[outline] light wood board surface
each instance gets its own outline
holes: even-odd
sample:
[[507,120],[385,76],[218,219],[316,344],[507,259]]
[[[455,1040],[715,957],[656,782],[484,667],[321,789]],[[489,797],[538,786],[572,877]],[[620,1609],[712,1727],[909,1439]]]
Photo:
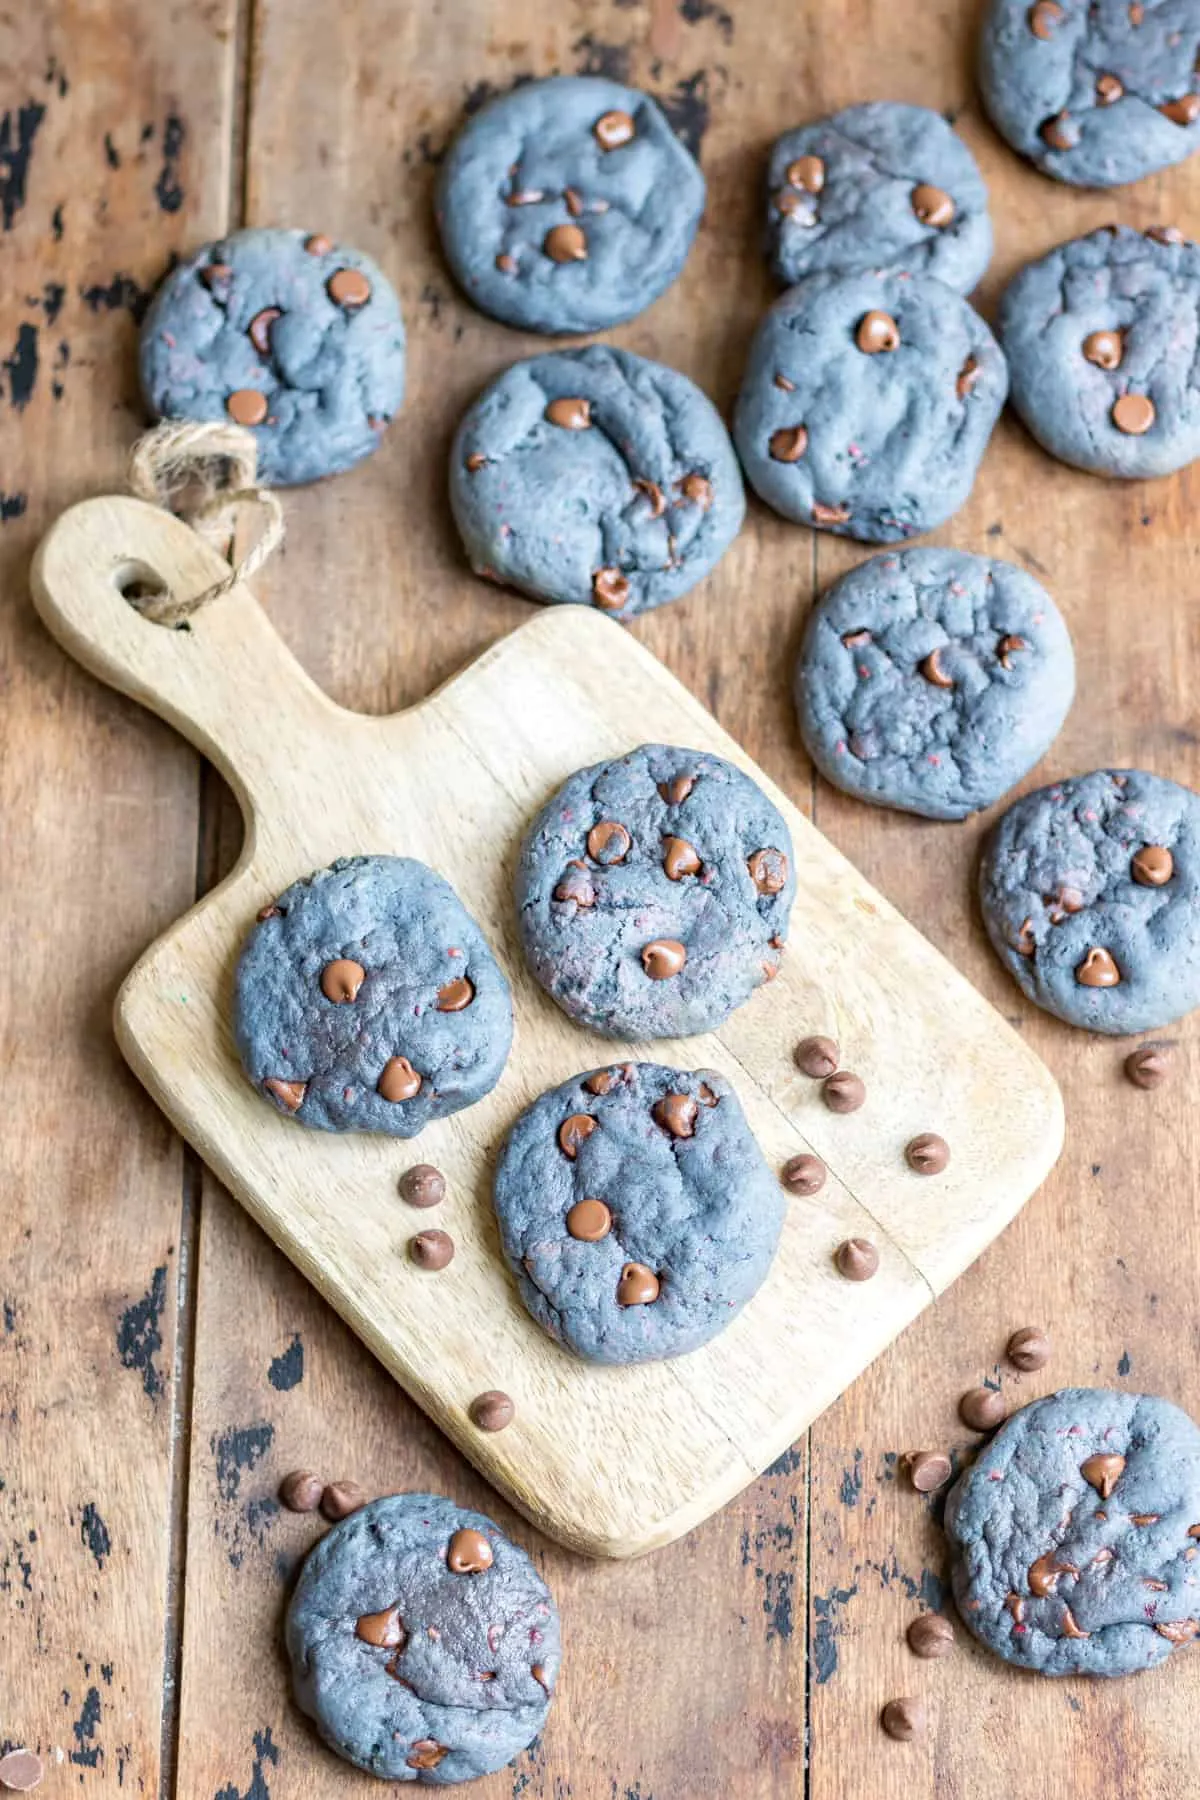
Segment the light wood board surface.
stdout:
[[[6,1017],[20,1020],[5,1065],[5,1225],[0,1238],[2,1416],[0,1734],[63,1756],[48,1792],[235,1800],[370,1800],[378,1785],[335,1764],[291,1708],[277,1648],[279,1600],[314,1526],[271,1509],[278,1475],[302,1461],[375,1490],[429,1486],[486,1509],[533,1550],[567,1616],[567,1663],[545,1738],[513,1771],[477,1785],[481,1800],[925,1800],[1073,1799],[1176,1800],[1200,1757],[1200,1653],[1130,1683],[1036,1682],[965,1644],[939,1666],[915,1664],[902,1631],[945,1571],[935,1511],[900,1486],[889,1458],[922,1442],[970,1449],[953,1407],[961,1389],[996,1371],[1014,1400],[1079,1380],[1166,1393],[1200,1416],[1195,1278],[1200,1246],[1195,1021],[1178,1027],[1175,1081],[1149,1097],[1122,1083],[1119,1045],[1082,1038],[1027,1007],[989,952],[969,894],[982,821],[931,828],[844,800],[813,780],[792,723],[789,669],[812,593],[867,552],[789,528],[760,509],[708,584],[633,628],[837,845],[1005,1013],[1056,1074],[1067,1102],[1067,1152],[1019,1219],[767,1474],[691,1535],[637,1563],[586,1561],[546,1543],[505,1506],[190,1154],[184,1157],[112,1043],[109,1002],[138,951],[233,864],[241,840],[235,805],[170,728],[83,675],[47,638],[27,598],[32,547],[65,504],[111,487],[138,428],[133,315],[170,256],[244,220],[329,228],[377,256],[400,288],[412,347],[407,413],[368,468],[304,494],[284,557],[256,581],[275,626],[318,684],[345,705],[384,714],[417,701],[532,610],[465,574],[441,496],[453,420],[491,373],[539,345],[479,318],[455,296],[436,251],[429,209],[435,159],[471,95],[521,74],[611,65],[667,97],[699,133],[709,215],[680,283],[615,340],[684,369],[727,409],[755,320],[772,293],[759,261],[757,195],[767,143],[781,129],[849,101],[892,96],[948,109],[983,163],[998,240],[981,307],[1030,255],[1112,218],[1200,231],[1197,163],[1110,196],[1057,188],[1018,163],[982,120],[969,68],[979,0],[847,0],[842,6],[509,1],[400,9],[384,0],[202,0],[53,0],[0,13],[0,119],[28,149],[21,183],[0,167],[0,597],[4,650],[0,766],[5,808]],[[1007,419],[992,441],[970,504],[936,539],[1022,561],[1052,587],[1076,638],[1081,698],[1035,780],[1130,761],[1200,787],[1193,672],[1200,651],[1198,473],[1123,488],[1054,465]],[[875,1726],[880,1703],[898,1691],[928,1695],[934,1719],[922,1744],[891,1745]],[[1016,1377],[999,1363],[1005,1337],[1022,1322],[1048,1326],[1056,1355],[1039,1377]],[[100,1561],[80,1533],[89,1503],[110,1541]]]

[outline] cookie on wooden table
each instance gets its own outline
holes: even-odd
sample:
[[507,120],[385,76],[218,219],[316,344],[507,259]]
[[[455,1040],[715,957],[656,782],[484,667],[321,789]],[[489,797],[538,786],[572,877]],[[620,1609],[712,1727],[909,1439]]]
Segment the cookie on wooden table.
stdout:
[[1004,1660],[1049,1675],[1124,1676],[1151,1667],[1200,1635],[1200,1431],[1188,1415],[1163,1398],[1079,1387],[1048,1395],[1011,1416],[949,1493],[944,1521],[951,1548],[953,1589],[961,1618],[974,1635]]
[[445,256],[456,279],[474,305],[509,325],[546,334],[604,330],[641,312],[677,278],[691,247],[705,202],[702,172],[653,99],[638,90],[605,78],[563,76],[522,84],[478,110],[464,125],[446,155],[439,181],[437,212]]
[[748,479],[764,501],[785,518],[867,542],[895,542],[935,528],[964,505],[1008,389],[1004,357],[985,323],[959,294],[931,276],[870,272],[845,275],[830,272],[810,276],[785,293],[768,312],[753,341],[734,416],[734,440]]
[[983,918],[996,951],[1030,1000],[1069,1023],[1116,1036],[1151,1029],[1182,1016],[1200,1003],[1200,796],[1172,781],[1136,770],[1099,771],[1057,783],[1020,798],[1002,817],[985,846],[979,878]]
[[1172,228],[1154,228],[1144,233],[1113,225],[1064,244],[1016,274],[1001,299],[998,330],[1010,370],[1013,404],[1031,434],[1054,456],[1085,471],[1131,479],[1168,474],[1200,457],[1200,373],[1195,352],[1200,334],[1200,248]]
[[286,1640],[296,1701],[338,1756],[383,1779],[441,1785],[468,1781],[504,1767],[528,1745],[546,1721],[560,1664],[559,1620],[551,1595],[528,1558],[491,1520],[437,1496],[401,1493],[366,1504],[317,1543],[304,1562],[286,1617]]
[[513,1030],[509,988],[480,930],[448,883],[419,861],[400,857],[362,856],[344,859],[297,882],[261,910],[242,950],[236,971],[234,1031],[244,1067],[252,1083],[278,1110],[309,1126],[332,1131],[371,1131],[411,1138],[428,1123],[474,1104],[495,1086],[507,1058]]
[[765,1163],[729,1082],[711,1071],[688,1072],[640,1062],[596,1070],[542,1094],[516,1121],[502,1151],[493,1189],[502,1245],[527,1309],[551,1336],[583,1358],[604,1363],[628,1363],[677,1355],[696,1348],[720,1332],[759,1288],[775,1254],[785,1208],[782,1188]]
[[584,1025],[608,1035],[647,1039],[690,1035],[714,1028],[777,972],[796,884],[791,836],[779,811],[746,775],[719,757],[678,747],[646,744],[623,757],[578,771],[541,810],[525,839],[518,864],[516,894],[523,945],[533,974],[561,1008]]
[[268,485],[294,485],[345,470],[371,454],[404,399],[405,335],[397,296],[386,278],[371,259],[316,232],[257,228],[238,232],[205,247],[172,270],[156,293],[140,332],[140,374],[145,403],[155,418],[232,422],[252,429],[258,443],[258,476]]
[[540,600],[589,604],[626,619],[684,594],[710,571],[741,528],[745,502],[740,468],[722,418],[701,390],[679,372],[615,347],[598,346],[537,356],[508,368],[483,392],[459,425],[451,456],[450,502],[473,567]]
[[768,170],[767,231],[770,260],[775,274],[786,286],[822,270],[896,269],[932,275],[964,294],[974,288],[987,268],[993,244],[987,190],[973,155],[941,114],[924,107],[878,101],[855,106],[782,135],[772,148]]
[[1052,599],[1035,579],[1011,563],[947,549],[914,547],[869,558],[835,583],[812,610],[796,672],[795,694],[802,734],[811,758],[830,782],[860,798],[937,819],[960,819],[996,801],[1021,779],[1052,744],[1070,707],[1074,691],[1074,656],[1066,625]]

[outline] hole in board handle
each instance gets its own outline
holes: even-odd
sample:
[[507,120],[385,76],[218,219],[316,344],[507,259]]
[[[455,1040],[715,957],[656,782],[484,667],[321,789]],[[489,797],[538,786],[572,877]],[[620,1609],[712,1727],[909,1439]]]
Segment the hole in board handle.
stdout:
[[[139,560],[132,559],[122,563],[115,569],[113,579],[118,592],[136,611],[146,617],[146,604],[170,598],[170,590],[160,576],[147,564]],[[169,628],[186,631],[191,628],[185,618]],[[148,622],[155,624],[165,623],[149,617]]]

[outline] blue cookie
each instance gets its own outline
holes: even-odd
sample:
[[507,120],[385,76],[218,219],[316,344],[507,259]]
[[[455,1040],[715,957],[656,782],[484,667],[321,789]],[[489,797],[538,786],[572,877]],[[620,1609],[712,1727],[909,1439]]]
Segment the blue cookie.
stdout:
[[1017,800],[1000,821],[984,849],[980,883],[983,918],[998,954],[1029,999],[1068,1023],[1119,1036],[1165,1025],[1200,1004],[1200,796],[1169,780],[1135,770],[1099,771],[1044,788]]
[[1008,389],[1004,358],[986,325],[961,296],[932,277],[888,273],[813,274],[783,295],[768,312],[753,341],[734,419],[733,436],[748,480],[766,503],[785,518],[869,542],[895,542],[935,528],[963,506]]
[[1001,798],[1039,760],[1060,730],[1074,693],[1074,657],[1067,628],[1053,600],[1032,577],[1010,563],[946,549],[912,548],[873,557],[836,581],[812,611],[796,672],[796,702],[804,741],[815,764],[832,784],[860,798],[940,820],[961,819]]
[[540,983],[569,1016],[606,1035],[643,1039],[686,1036],[713,1029],[777,971],[795,890],[794,859],[790,834],[781,814],[749,778],[715,755],[650,744],[614,761],[579,770],[537,815],[521,850],[515,885],[521,932],[528,963]]
[[155,418],[234,422],[252,428],[258,444],[258,474],[266,485],[295,485],[345,470],[372,453],[404,396],[405,336],[397,296],[371,259],[317,234],[281,229],[250,229],[211,244],[172,270],[160,287],[143,323],[140,340],[140,378],[146,405]]
[[527,1309],[550,1335],[585,1360],[622,1364],[683,1354],[710,1340],[728,1325],[763,1282],[775,1253],[785,1210],[782,1188],[766,1166],[730,1084],[712,1071],[686,1072],[644,1063],[597,1070],[541,1095],[516,1121],[504,1146],[496,1173],[494,1197],[504,1251]]
[[951,1547],[953,1589],[962,1619],[976,1637],[1005,1661],[1048,1675],[1122,1676],[1151,1667],[1200,1634],[1200,1567],[1195,1560],[1200,1529],[1200,1431],[1186,1413],[1161,1398],[1078,1387],[1051,1394],[1010,1417],[946,1499],[945,1526]]
[[474,569],[542,600],[591,604],[625,619],[679,597],[709,573],[740,529],[745,507],[740,468],[721,418],[701,390],[678,372],[611,346],[545,354],[513,365],[486,389],[461,422],[451,455],[451,505]]
[[456,1784],[501,1769],[526,1747],[545,1723],[560,1664],[559,1619],[551,1596],[529,1559],[490,1519],[435,1496],[402,1493],[374,1501],[347,1518],[316,1544],[305,1560],[287,1614],[285,1633],[296,1701],[339,1757],[392,1782]]
[[455,277],[475,306],[510,325],[544,333],[595,332],[632,318],[651,304],[679,275],[695,235],[705,202],[705,182],[698,166],[653,100],[637,90],[600,77],[559,77],[519,85],[470,117],[447,153],[439,183],[438,218],[445,255]]
[[1062,245],[1018,273],[1002,296],[998,329],[1010,369],[1013,404],[1030,432],[1054,457],[1087,471],[1130,479],[1168,474],[1200,457],[1200,375],[1195,352],[1200,330],[1200,248],[1171,227],[1140,233],[1124,227],[1107,227]]
[[775,142],[769,161],[767,229],[770,260],[777,278],[788,286],[816,272],[891,269],[931,275],[964,294],[976,286],[991,259],[992,237],[987,191],[974,157],[941,115],[927,108],[891,102],[873,102],[852,107],[783,135]]
[[984,25],[980,49],[980,84],[986,108],[1001,135],[1044,173],[1072,185],[1101,188],[1127,183],[1182,161],[1200,146],[1200,11],[1192,0],[1036,0],[993,0]]
[[429,1123],[473,1104],[495,1087],[506,1061],[513,1030],[509,988],[482,934],[449,884],[419,861],[398,857],[360,857],[341,859],[295,884],[260,912],[241,952],[235,976],[234,1029],[248,1079],[281,1111],[310,1126],[332,1131],[370,1131],[411,1138]]

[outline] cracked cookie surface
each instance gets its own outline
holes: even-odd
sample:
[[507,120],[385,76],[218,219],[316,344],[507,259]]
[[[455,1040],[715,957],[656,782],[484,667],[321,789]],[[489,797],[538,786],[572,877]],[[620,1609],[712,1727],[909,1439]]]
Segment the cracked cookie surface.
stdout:
[[253,430],[258,446],[258,477],[270,486],[302,483],[347,469],[373,452],[404,397],[405,338],[398,300],[388,280],[370,259],[319,234],[283,229],[249,229],[212,243],[173,269],[159,288],[142,326],[139,350],[141,385],[148,409],[156,418],[235,422]]
[[816,766],[834,785],[861,798],[938,819],[960,819],[994,802],[1018,782],[1048,749],[1069,710],[1074,690],[1074,657],[1066,626],[1052,599],[1033,578],[1011,563],[939,548],[913,548],[871,558],[834,583],[811,613],[796,673],[796,703],[804,741]]
[[545,1723],[560,1665],[559,1618],[551,1596],[529,1559],[491,1520],[437,1496],[403,1493],[370,1502],[329,1532],[306,1557],[287,1612],[285,1634],[296,1700],[337,1755],[383,1779],[441,1785],[462,1782],[502,1768],[524,1749]]
[[795,890],[794,857],[790,833],[778,810],[746,775],[719,757],[677,747],[647,744],[621,758],[578,771],[543,808],[527,834],[518,863],[516,894],[522,939],[532,973],[562,1009],[585,1025],[607,1035],[646,1039],[686,1036],[714,1028],[778,970]]
[[370,1131],[411,1138],[428,1123],[472,1105],[495,1086],[506,1061],[513,1031],[510,990],[483,936],[449,883],[417,860],[395,857],[344,858],[294,884],[260,912],[242,950],[235,973],[234,1030],[246,1075],[267,1100],[302,1124],[332,1131]]
[[1200,1633],[1200,1432],[1189,1416],[1165,1399],[1078,1387],[1051,1394],[1011,1416],[958,1482],[946,1501],[945,1526],[952,1553],[952,1582],[960,1615],[972,1633],[1004,1660],[1050,1675],[1123,1675],[1154,1666]]
[[619,618],[630,617],[683,595],[712,569],[741,527],[745,504],[741,472],[725,426],[707,397],[685,375],[626,351],[600,345],[538,356],[511,366],[483,392],[459,425],[451,457],[451,505],[473,567],[538,599],[593,605]]
[[439,180],[438,217],[444,251],[457,281],[475,306],[508,324],[543,333],[591,332],[630,319],[650,304],[679,275],[698,227],[706,188],[699,167],[652,98],[638,90],[601,77],[557,77],[519,85],[469,118],[449,149]]
[[811,275],[784,294],[770,309],[754,338],[735,411],[733,435],[747,478],[765,502],[787,519],[869,542],[897,542],[942,524],[965,503],[1007,391],[1005,360],[987,325],[960,295],[930,276],[864,272]]
[[1134,181],[1179,162],[1200,146],[1200,13],[1194,0],[1033,0],[992,0],[980,41],[980,85],[986,108],[1001,135],[1044,173],[1068,184],[1104,188]]
[[731,1085],[713,1071],[686,1072],[650,1064],[623,1064],[590,1072],[542,1095],[516,1120],[500,1157],[494,1192],[502,1245],[526,1307],[549,1334],[586,1360],[627,1363],[676,1355],[697,1348],[723,1329],[762,1284],[774,1256],[785,1210],[783,1192],[762,1158]]
[[1069,1023],[1115,1035],[1155,1028],[1182,1016],[1200,1002],[1200,796],[1172,781],[1136,770],[1095,772],[1051,785],[1019,799],[1002,817],[986,844],[979,873],[983,919],[997,953],[1030,1000]]
[[772,269],[786,286],[821,270],[896,269],[931,275],[966,294],[982,277],[991,256],[992,233],[986,188],[973,155],[940,114],[926,108],[890,102],[872,102],[847,109],[782,135],[772,148],[768,170],[767,235]]
[[1031,434],[1054,456],[1086,471],[1131,479],[1169,474],[1200,457],[1200,248],[1168,227],[1141,233],[1125,227],[1107,227],[1062,245],[1018,273],[1001,298],[998,330],[1009,364],[1013,404]]

